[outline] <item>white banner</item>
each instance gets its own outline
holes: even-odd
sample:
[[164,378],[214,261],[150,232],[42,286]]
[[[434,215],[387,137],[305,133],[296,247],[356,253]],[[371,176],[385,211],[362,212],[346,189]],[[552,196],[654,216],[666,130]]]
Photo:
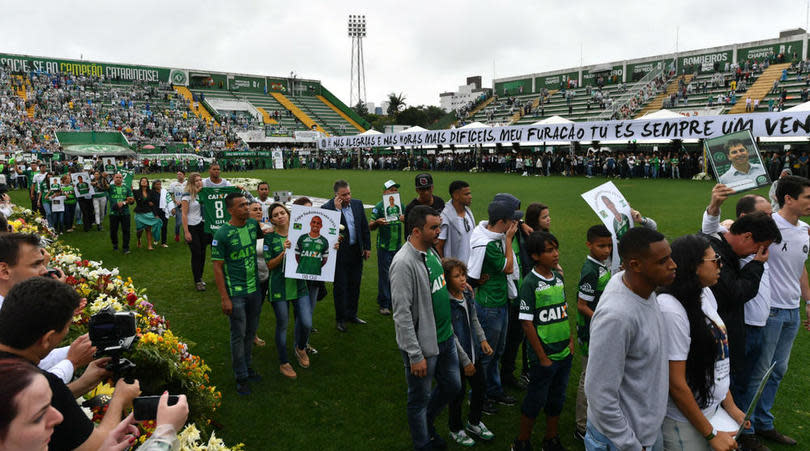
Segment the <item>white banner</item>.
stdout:
[[359,135],[321,138],[318,142],[320,149],[346,149],[362,147],[391,147],[395,146],[410,147],[448,145],[463,146],[518,142],[524,145],[541,145],[545,142],[575,141],[582,142],[613,140],[639,141],[669,139],[703,139],[715,137],[747,129],[756,137],[792,136],[803,137],[810,135],[810,111],[795,112],[777,112],[711,116],[686,117],[646,120],[601,121],[538,125],[502,126],[489,128],[453,129],[420,132],[390,133],[374,135]]

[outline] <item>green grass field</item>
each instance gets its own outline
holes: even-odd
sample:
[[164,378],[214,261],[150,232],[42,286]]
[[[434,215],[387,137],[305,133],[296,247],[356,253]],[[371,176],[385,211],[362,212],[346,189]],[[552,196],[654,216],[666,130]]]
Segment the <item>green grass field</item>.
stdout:
[[[194,292],[187,246],[173,241],[173,220],[169,220],[169,248],[150,251],[135,248],[133,226],[132,254],[127,256],[112,251],[107,232],[74,232],[66,235],[64,241],[81,249],[86,258],[103,261],[106,267],[119,267],[122,275],[132,277],[137,287],[147,288],[150,301],[170,320],[173,331],[189,341],[191,351],[203,357],[212,369],[212,378],[223,394],[223,403],[215,420],[223,426],[216,433],[230,443],[244,442],[250,450],[280,449],[408,450],[411,445],[406,419],[406,385],[402,361],[396,345],[392,319],[378,315],[376,300],[377,275],[375,255],[365,264],[359,315],[369,322],[364,326],[351,325],[348,334],[335,331],[332,293],[316,306],[314,324],[320,332],[311,336],[311,344],[321,352],[312,357],[309,370],[293,365],[299,376],[294,382],[279,375],[277,355],[273,340],[275,318],[271,307],[265,303],[258,333],[269,345],[254,350],[254,366],[265,378],[248,398],[237,396],[230,365],[228,321],[221,312],[209,260],[204,271],[209,291]],[[447,187],[452,180],[462,179],[471,183],[474,212],[478,220],[486,219],[486,205],[497,192],[510,192],[522,200],[524,206],[537,201],[550,205],[552,231],[561,243],[561,263],[568,276],[566,291],[573,322],[578,274],[587,251],[584,242],[586,228],[600,222],[579,195],[605,181],[599,178],[525,177],[495,174],[434,173],[437,194],[447,200]],[[699,230],[702,211],[708,201],[712,182],[632,179],[614,181],[635,208],[658,221],[660,231],[670,239]],[[379,201],[383,182],[391,177],[402,185],[403,204],[414,198],[413,173],[394,172],[285,170],[222,174],[226,177],[253,177],[268,180],[271,190],[289,190],[296,194],[329,198],[333,181],[343,177],[351,183],[353,197],[371,205]],[[810,449],[810,433],[805,427],[810,417],[806,394],[810,371],[807,354],[810,349],[810,333],[802,328],[795,343],[790,371],[783,380],[774,411],[777,428],[800,441],[798,449]],[[520,406],[500,407],[499,414],[482,419],[496,436],[493,443],[475,445],[483,449],[507,449],[517,432]],[[575,359],[561,422],[562,443],[570,449],[585,449],[574,438],[574,398],[580,370],[579,359]],[[542,439],[544,422],[540,417],[533,436],[536,450]],[[447,437],[447,411],[436,421],[438,431]],[[21,191],[12,196],[19,205],[30,205]],[[724,218],[733,213],[734,197],[724,211]],[[292,359],[292,331],[287,341]],[[512,392],[521,401],[522,393]]]

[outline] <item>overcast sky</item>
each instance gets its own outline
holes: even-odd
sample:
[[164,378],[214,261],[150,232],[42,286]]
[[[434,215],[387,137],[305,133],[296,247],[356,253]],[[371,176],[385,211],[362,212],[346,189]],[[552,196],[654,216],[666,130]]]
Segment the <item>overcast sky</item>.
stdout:
[[676,26],[680,28],[678,48],[685,50],[778,37],[779,30],[806,26],[806,0],[751,0],[728,2],[697,0],[663,1],[521,1],[425,0],[367,2],[319,0],[285,2],[252,0],[178,2],[143,0],[126,3],[119,0],[23,1],[0,0],[0,51],[51,57],[80,58],[91,60],[284,76],[295,70],[299,77],[317,79],[348,104],[351,42],[347,34],[348,14],[366,14],[369,33],[364,44],[368,100],[379,104],[391,92],[404,93],[407,105],[439,104],[438,93],[455,90],[470,75],[482,75],[486,87],[494,78],[579,66],[582,45],[582,62],[586,65],[661,54],[675,51]]

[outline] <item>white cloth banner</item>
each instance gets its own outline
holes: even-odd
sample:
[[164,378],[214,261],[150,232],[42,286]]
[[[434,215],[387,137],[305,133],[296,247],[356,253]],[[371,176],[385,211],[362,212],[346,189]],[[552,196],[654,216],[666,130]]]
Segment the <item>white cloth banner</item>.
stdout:
[[706,139],[748,129],[756,137],[790,136],[803,137],[810,135],[810,111],[798,112],[778,112],[670,118],[647,120],[642,119],[632,120],[585,122],[537,125],[503,126],[488,128],[453,129],[429,131],[331,137],[321,138],[318,143],[320,149],[344,149],[362,147],[386,147],[397,146],[410,147],[444,145],[462,146],[517,142],[523,145],[541,145],[545,142],[583,142],[613,140],[635,141],[670,139]]

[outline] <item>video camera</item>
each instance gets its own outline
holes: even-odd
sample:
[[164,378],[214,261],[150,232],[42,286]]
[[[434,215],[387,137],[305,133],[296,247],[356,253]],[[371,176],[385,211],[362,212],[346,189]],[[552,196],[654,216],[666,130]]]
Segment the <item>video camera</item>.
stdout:
[[117,376],[134,369],[136,365],[121,355],[132,349],[138,338],[137,334],[136,317],[134,312],[116,312],[111,306],[91,316],[89,323],[89,337],[93,346],[97,348],[96,357],[108,356],[112,358],[106,369],[113,372]]

